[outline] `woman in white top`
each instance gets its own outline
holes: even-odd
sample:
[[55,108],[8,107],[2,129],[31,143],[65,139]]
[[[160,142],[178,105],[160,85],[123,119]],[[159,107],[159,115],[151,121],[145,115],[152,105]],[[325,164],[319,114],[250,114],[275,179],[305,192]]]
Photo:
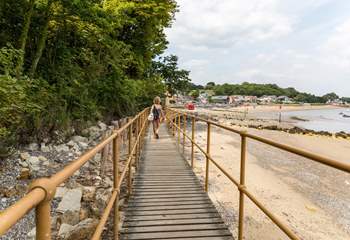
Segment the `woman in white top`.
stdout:
[[155,138],[159,139],[159,135],[158,133],[160,124],[164,119],[164,115],[161,104],[161,100],[160,97],[156,96],[153,101],[153,104],[151,110],[153,114],[154,118],[153,119],[153,129]]

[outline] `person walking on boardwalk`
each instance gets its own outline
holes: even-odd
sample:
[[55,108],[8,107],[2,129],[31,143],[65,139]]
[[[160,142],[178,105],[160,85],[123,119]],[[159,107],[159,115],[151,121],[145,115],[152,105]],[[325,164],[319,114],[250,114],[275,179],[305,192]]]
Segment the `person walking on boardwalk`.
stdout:
[[153,130],[155,138],[159,139],[159,135],[158,133],[160,124],[164,119],[164,113],[162,109],[160,97],[156,96],[153,101],[153,104],[151,108],[151,112],[153,115],[153,122],[152,120],[153,126]]

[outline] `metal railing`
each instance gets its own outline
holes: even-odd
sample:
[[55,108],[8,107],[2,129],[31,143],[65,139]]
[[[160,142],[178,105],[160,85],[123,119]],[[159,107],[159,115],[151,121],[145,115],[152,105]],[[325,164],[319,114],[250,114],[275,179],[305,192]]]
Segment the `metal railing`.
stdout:
[[[36,240],[51,240],[51,222],[50,220],[51,202],[55,195],[56,189],[60,184],[64,182],[70,177],[99,152],[101,152],[109,144],[113,144],[113,187],[112,194],[105,209],[93,235],[91,239],[95,240],[100,239],[107,221],[108,217],[114,206],[113,224],[114,238],[116,240],[119,238],[119,231],[118,227],[119,219],[119,207],[118,205],[121,186],[126,175],[128,176],[128,195],[132,190],[132,166],[134,162],[136,170],[137,169],[146,128],[148,124],[147,116],[149,112],[148,107],[131,119],[123,126],[115,131],[108,137],[101,142],[96,146],[68,165],[62,170],[48,178],[44,178],[33,181],[27,194],[14,204],[0,214],[0,237],[4,234],[15,224],[31,210],[35,207],[36,221]],[[121,138],[127,131],[128,149],[128,157],[126,161],[125,166],[119,177],[119,166]],[[134,143],[132,143],[133,135],[135,132]]]
[[[307,158],[314,161],[348,173],[350,173],[350,165],[303,150],[287,145],[282,144],[256,135],[251,134],[246,131],[242,131],[223,125],[217,123],[210,120],[201,118],[193,115],[186,112],[169,108],[166,112],[168,128],[171,128],[173,136],[175,136],[177,131],[177,143],[179,147],[181,143],[181,132],[184,140],[182,142],[184,148],[185,144],[186,138],[190,140],[191,144],[191,166],[194,167],[194,149],[195,145],[206,157],[204,187],[205,191],[208,191],[209,173],[209,163],[213,163],[237,188],[239,192],[239,204],[238,227],[238,239],[243,240],[244,211],[245,195],[291,239],[296,240],[302,239],[296,235],[291,228],[284,223],[262,204],[247,188],[245,184],[247,140],[249,138],[291,153]],[[238,180],[233,177],[217,162],[210,156],[211,126],[215,126],[220,128],[240,135],[241,139],[240,168],[240,179]],[[196,121],[205,122],[207,125],[207,137],[206,150],[202,148],[199,144],[195,142],[195,125]],[[188,119],[191,119],[191,137],[186,132],[186,123]]]

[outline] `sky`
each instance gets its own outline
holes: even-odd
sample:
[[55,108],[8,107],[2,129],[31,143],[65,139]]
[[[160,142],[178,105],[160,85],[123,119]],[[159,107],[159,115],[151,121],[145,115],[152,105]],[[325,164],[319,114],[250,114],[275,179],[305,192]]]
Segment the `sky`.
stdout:
[[179,58],[179,64],[181,68],[191,71],[190,76],[194,83],[204,85],[208,82],[213,81],[218,84],[247,82],[262,83],[275,83],[282,87],[294,87],[298,90],[320,95],[335,91],[338,95],[350,97],[350,0],[178,0],[179,8],[172,27],[166,30],[169,46],[166,54],[176,54]]

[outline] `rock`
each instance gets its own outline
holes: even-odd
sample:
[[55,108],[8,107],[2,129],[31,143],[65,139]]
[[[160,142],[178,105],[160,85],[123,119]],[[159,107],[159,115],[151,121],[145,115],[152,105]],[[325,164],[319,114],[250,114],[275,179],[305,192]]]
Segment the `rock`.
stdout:
[[89,216],[89,211],[87,209],[83,208],[80,210],[80,214],[79,217],[80,221],[81,221],[88,218]]
[[51,147],[46,145],[45,141],[44,143],[43,141],[40,146],[40,149],[41,151],[46,153],[51,151]]
[[35,156],[31,156],[27,161],[31,170],[37,171],[40,170],[40,162],[39,158]]
[[78,142],[78,144],[82,149],[86,149],[88,146],[88,144],[84,142]]
[[83,190],[83,197],[82,195],[83,201],[94,201],[96,192],[96,187],[90,186],[88,187],[84,187]]
[[81,142],[88,143],[88,139],[85,137],[80,136],[76,135],[75,137],[74,135],[71,139],[75,142]]
[[47,158],[43,156],[39,156],[38,158],[41,164],[46,165],[44,166],[48,166],[50,164]]
[[31,157],[28,152],[24,152],[20,154],[20,158],[23,160],[27,160]]
[[55,198],[63,198],[63,197],[65,194],[69,189],[65,187],[57,187],[55,195],[54,199]]
[[27,162],[23,161],[19,161],[19,165],[24,168],[27,168],[29,165]]
[[36,228],[34,227],[27,235],[27,240],[35,240],[36,238]]
[[82,131],[82,132],[84,135],[89,137],[89,139],[95,139],[99,137],[100,135],[100,131],[101,131],[99,127],[93,126],[89,128]]
[[72,147],[76,146],[76,143],[72,140],[70,140],[66,145],[70,147]]
[[83,240],[90,239],[98,223],[98,220],[90,218],[89,218],[82,221],[78,224],[74,226],[73,227],[72,229],[65,234],[65,240]]
[[69,147],[66,145],[63,144],[55,146],[55,150],[58,152],[64,152],[62,151],[67,152],[69,151]]
[[107,189],[106,189],[101,188],[96,190],[96,194],[95,201],[91,204],[95,206],[91,209],[93,210],[95,215],[98,216],[100,216],[103,212],[109,199],[111,195],[111,191]]
[[58,234],[58,238],[61,239],[65,239],[65,235],[69,232],[74,228],[72,225],[64,223],[62,223],[59,230]]
[[27,148],[27,149],[31,151],[35,151],[39,150],[39,145],[36,143],[32,143],[28,145]]
[[62,213],[61,218],[61,222],[73,225],[79,222],[79,217],[81,205],[82,191],[79,187],[74,189],[68,190],[63,196],[63,197],[57,208],[57,212]]
[[30,178],[30,169],[26,168],[22,168],[20,171],[20,175],[19,175],[18,179],[22,180],[26,180]]
[[98,123],[99,128],[103,131],[107,130],[107,125],[104,123],[100,121]]

